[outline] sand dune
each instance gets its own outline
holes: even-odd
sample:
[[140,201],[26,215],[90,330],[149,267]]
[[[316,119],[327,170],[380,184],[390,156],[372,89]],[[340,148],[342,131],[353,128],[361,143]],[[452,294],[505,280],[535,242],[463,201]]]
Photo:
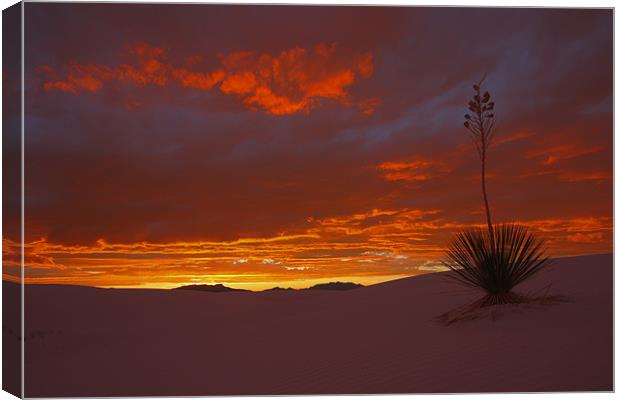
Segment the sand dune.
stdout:
[[571,302],[538,308],[508,307],[499,308],[504,317],[463,322],[445,327],[434,322],[437,315],[474,299],[478,294],[447,283],[443,273],[403,279],[349,291],[291,291],[214,293],[186,291],[100,289],[83,287],[34,285],[26,286],[26,335],[25,384],[27,397],[170,395],[391,393],[518,391],[612,391],[612,255],[557,259],[552,267],[519,290],[537,291],[552,283],[551,292],[571,297]]

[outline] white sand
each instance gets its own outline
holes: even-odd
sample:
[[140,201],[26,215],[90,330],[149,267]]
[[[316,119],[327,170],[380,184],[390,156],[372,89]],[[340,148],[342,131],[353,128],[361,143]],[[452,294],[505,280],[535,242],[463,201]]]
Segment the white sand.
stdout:
[[569,296],[572,302],[538,308],[502,307],[503,318],[468,321],[445,327],[433,321],[437,315],[474,299],[480,295],[446,282],[444,274],[430,274],[343,292],[316,291],[252,293],[213,293],[182,291],[96,289],[83,287],[32,285],[26,287],[26,332],[29,337],[26,343],[25,384],[27,397],[170,395],[471,392],[494,391],[612,391],[612,289],[612,255],[557,259],[553,266],[519,290],[539,290],[551,282],[551,293]]

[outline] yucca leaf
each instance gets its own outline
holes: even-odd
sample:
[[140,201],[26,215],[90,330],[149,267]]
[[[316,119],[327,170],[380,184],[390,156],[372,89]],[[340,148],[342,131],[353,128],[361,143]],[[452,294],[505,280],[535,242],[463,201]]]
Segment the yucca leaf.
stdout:
[[490,233],[488,229],[476,228],[464,230],[455,234],[446,251],[446,260],[443,264],[455,273],[451,276],[462,284],[479,288],[485,291],[490,295],[505,294],[509,292],[516,286],[528,279],[548,265],[549,260],[545,253],[544,247],[545,241],[539,238],[526,226],[517,224],[497,224]]

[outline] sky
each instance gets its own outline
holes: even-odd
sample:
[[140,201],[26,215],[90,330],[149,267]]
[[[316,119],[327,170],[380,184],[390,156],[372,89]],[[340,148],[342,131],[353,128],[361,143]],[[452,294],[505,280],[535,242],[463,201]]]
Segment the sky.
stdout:
[[[612,252],[612,78],[612,10],[383,7],[100,4],[27,3],[25,7],[25,282],[78,284],[111,287],[175,287],[183,284],[220,283],[239,288],[306,287],[319,282],[352,281],[367,284],[440,270],[444,247],[455,231],[484,223],[477,154],[462,122],[474,84],[485,74],[484,89],[490,91],[496,107],[497,136],[488,156],[488,193],[494,222],[523,222],[547,240],[549,254],[555,257]],[[19,229],[12,229],[19,215],[5,216],[3,279],[14,279],[19,273]],[[19,75],[5,68],[6,94],[15,93]],[[4,155],[13,158],[19,148],[16,140]],[[18,111],[11,113],[5,122],[17,126]],[[19,205],[19,196],[5,200]]]

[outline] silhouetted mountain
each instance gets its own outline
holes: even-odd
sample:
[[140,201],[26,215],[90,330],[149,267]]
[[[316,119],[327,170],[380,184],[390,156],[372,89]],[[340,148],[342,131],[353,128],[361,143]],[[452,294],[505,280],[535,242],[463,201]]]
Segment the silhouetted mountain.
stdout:
[[205,284],[195,284],[191,285],[187,285],[175,288],[172,290],[191,290],[195,291],[216,292],[248,292],[248,290],[242,289],[231,288],[220,284],[209,285]]
[[329,283],[317,284],[307,289],[309,290],[349,290],[363,287],[363,285],[351,282],[331,282]]
[[275,288],[272,288],[264,290],[262,291],[295,291],[297,290],[289,287],[290,288],[273,287]]
[[[264,292],[294,291],[315,290],[330,290],[341,291],[354,289],[363,287],[363,285],[350,282],[330,282],[328,283],[318,284],[308,288],[300,289],[276,287],[264,290]],[[206,284],[192,284],[171,289],[174,290],[188,290],[210,292],[250,292],[250,290],[232,288],[219,284],[210,285]]]

